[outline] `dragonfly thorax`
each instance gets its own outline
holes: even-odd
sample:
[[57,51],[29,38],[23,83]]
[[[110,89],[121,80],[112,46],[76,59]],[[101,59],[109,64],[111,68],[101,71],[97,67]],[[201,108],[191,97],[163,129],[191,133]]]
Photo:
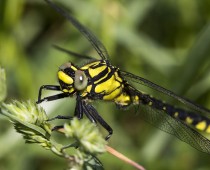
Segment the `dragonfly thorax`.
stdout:
[[130,95],[129,90],[130,92],[129,86],[121,76],[118,68],[113,66],[108,62],[105,60],[97,60],[99,61],[94,61],[81,67],[80,70],[84,71],[84,72],[88,79],[88,83],[87,86],[81,94],[82,97],[86,97],[92,100],[96,100],[98,99],[106,101],[111,101],[116,103],[117,105],[122,106],[127,106],[131,104],[132,102],[132,98]]

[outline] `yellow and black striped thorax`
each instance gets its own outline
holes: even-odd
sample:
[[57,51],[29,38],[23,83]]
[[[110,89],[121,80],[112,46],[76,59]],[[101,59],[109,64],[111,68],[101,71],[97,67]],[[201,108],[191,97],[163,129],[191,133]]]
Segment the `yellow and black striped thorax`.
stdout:
[[[87,64],[79,68],[78,68],[71,63],[67,63],[61,66],[58,72],[58,77],[62,92],[70,93],[72,94],[78,92],[82,98],[86,98],[92,100],[97,100],[114,101],[117,105],[122,106],[127,106],[133,103],[138,102],[138,97],[130,94],[130,90],[126,81],[120,76],[119,69],[113,66],[106,60],[99,60]],[[79,88],[77,87],[82,84],[82,87]]]

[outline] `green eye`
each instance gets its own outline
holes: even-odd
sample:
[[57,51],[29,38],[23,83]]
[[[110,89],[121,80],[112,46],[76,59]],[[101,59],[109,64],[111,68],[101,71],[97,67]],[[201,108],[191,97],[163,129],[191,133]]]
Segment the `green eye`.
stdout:
[[80,70],[79,70],[75,71],[75,72],[74,87],[78,90],[82,90],[86,88],[87,86],[88,80],[84,72]]

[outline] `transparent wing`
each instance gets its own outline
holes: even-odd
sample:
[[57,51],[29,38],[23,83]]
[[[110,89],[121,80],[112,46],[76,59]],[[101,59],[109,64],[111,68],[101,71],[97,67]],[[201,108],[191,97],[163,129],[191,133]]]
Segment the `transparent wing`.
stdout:
[[51,7],[67,19],[77,30],[81,32],[92,45],[99,55],[103,60],[108,60],[109,56],[107,51],[105,47],[97,37],[87,28],[78,21],[68,13],[55,4],[50,0],[45,0]]
[[95,59],[91,57],[86,55],[76,53],[72,51],[68,50],[56,45],[53,45],[53,46],[55,49],[65,53],[74,57],[85,59],[90,59],[88,60],[92,59],[91,60]]
[[147,105],[140,104],[139,108],[139,112],[140,114],[143,118],[144,119],[156,127],[166,132],[175,136],[181,140],[187,143],[198,150],[206,153],[210,154],[210,140],[209,140],[197,132],[193,129],[182,122],[181,121],[174,118],[164,112],[165,111],[158,110]]
[[177,95],[171,91],[164,88],[148,80],[141,77],[135,75],[131,73],[123,71],[120,71],[121,75],[125,78],[132,81],[143,85],[151,88],[173,98],[188,106],[190,108],[196,111],[201,112],[209,116],[210,114],[210,110],[209,110],[198,105],[192,102],[187,99],[184,98]]

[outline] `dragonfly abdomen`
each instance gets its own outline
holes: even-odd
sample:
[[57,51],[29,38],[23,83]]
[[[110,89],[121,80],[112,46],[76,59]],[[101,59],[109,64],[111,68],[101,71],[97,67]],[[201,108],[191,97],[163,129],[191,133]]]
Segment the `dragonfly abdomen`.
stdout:
[[199,130],[208,133],[210,133],[210,120],[207,118],[201,115],[197,114],[193,112],[188,111],[178,108],[175,107],[160,100],[154,98],[146,94],[142,94],[142,92],[139,96],[139,98],[142,104],[148,105],[151,107],[155,108],[155,109],[163,111],[174,118],[180,120],[186,124],[190,125]]

